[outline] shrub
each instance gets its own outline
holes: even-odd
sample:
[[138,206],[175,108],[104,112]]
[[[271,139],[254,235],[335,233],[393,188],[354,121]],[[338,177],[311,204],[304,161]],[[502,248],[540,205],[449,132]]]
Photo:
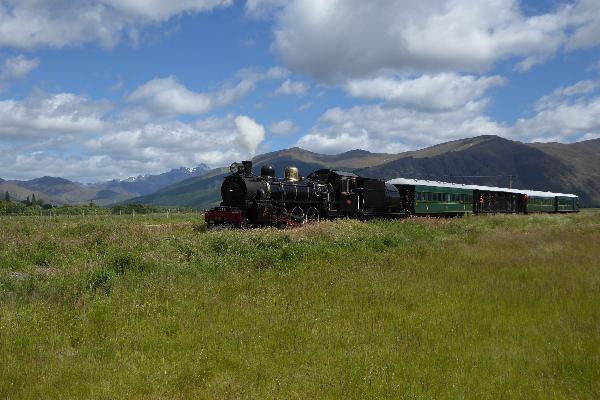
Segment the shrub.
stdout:
[[90,273],[87,280],[87,288],[92,294],[96,294],[101,291],[104,294],[110,294],[112,290],[113,280],[113,275],[112,271],[105,269],[98,269],[100,270],[95,270]]

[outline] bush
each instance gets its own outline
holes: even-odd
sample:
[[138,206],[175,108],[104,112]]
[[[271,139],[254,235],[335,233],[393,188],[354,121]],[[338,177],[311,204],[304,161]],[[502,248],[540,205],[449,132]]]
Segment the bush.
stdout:
[[110,294],[112,290],[113,280],[113,275],[112,271],[105,269],[98,269],[100,270],[95,270],[90,273],[87,280],[87,288],[92,294],[96,294],[100,292],[104,294]]
[[118,253],[111,257],[108,264],[109,268],[117,274],[120,275],[124,274],[128,272],[142,272],[147,271],[151,269],[151,263],[142,259],[139,255],[135,255],[131,253]]

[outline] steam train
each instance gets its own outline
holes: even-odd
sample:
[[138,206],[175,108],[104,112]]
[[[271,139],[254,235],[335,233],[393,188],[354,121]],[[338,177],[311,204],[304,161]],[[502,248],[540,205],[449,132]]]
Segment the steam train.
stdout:
[[305,178],[300,176],[297,167],[286,167],[283,179],[278,179],[274,168],[268,165],[262,166],[259,176],[252,175],[252,161],[244,161],[240,163],[233,163],[230,167],[231,174],[225,178],[221,187],[222,205],[205,212],[205,219],[209,227],[220,226],[242,227],[259,226],[295,226],[325,218],[329,219],[346,217],[364,220],[374,218],[400,218],[405,216],[399,191],[396,187],[381,180],[361,177],[355,174],[336,170],[324,169],[315,171]]
[[488,213],[579,212],[577,195],[524,190],[397,178],[387,182],[377,179],[362,177],[352,173],[328,169],[315,170],[305,178],[300,176],[297,167],[286,167],[283,179],[278,179],[274,167],[267,165],[262,166],[259,177],[253,174],[251,160],[230,165],[231,174],[225,177],[221,189],[222,201],[220,205],[205,212],[205,221],[209,227],[298,226],[306,222],[346,217],[363,220],[374,218],[401,218],[412,215],[441,215],[445,216]]

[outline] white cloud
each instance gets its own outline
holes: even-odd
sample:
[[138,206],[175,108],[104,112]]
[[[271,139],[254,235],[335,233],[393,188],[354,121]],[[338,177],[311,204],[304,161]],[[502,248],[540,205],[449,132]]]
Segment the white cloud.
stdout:
[[329,110],[322,115],[318,124],[298,140],[297,145],[317,152],[336,153],[358,148],[379,152],[396,152],[422,148],[446,141],[481,135],[496,135],[527,142],[546,142],[550,141],[570,142],[600,137],[600,97],[597,92],[600,82],[596,81],[581,81],[569,86],[558,88],[551,93],[540,98],[536,103],[536,114],[528,118],[521,118],[511,125],[505,125],[493,120],[485,113],[488,99],[477,97],[482,95],[478,92],[474,92],[474,97],[455,104],[465,103],[458,107],[432,110],[409,107],[392,103],[356,106],[346,109],[337,107]]
[[230,6],[233,0],[171,0],[167,1],[161,0],[99,0],[99,3],[108,5],[119,11],[132,16],[145,18],[156,21],[164,20],[185,13],[193,14],[199,12],[210,11],[218,7]]
[[280,9],[286,4],[287,0],[247,0],[245,6],[245,10],[247,15],[256,18],[266,18],[271,17]]
[[545,14],[528,16],[521,12],[519,0],[491,1],[451,0],[429,0],[416,2],[407,0],[381,0],[376,5],[360,0],[291,0],[283,4],[279,2],[254,0],[246,3],[247,11],[266,9],[275,14],[276,23],[274,49],[293,71],[310,75],[321,81],[339,83],[350,79],[367,78],[391,71],[403,73],[451,71],[464,72],[480,72],[488,69],[500,60],[516,59],[518,69],[524,70],[551,57],[563,48],[572,49],[600,44],[600,3],[596,0],[577,0],[574,5],[567,3]]
[[[380,147],[369,136],[366,130],[354,133],[346,132],[329,133],[314,131],[304,136],[297,142],[297,146],[307,149],[327,154],[335,154],[356,149],[369,149],[374,150],[373,147]],[[402,147],[396,148],[387,143],[384,146],[386,150],[394,149],[389,152],[396,152],[401,151]]]
[[[214,167],[221,166],[246,158],[261,141],[261,129],[264,138],[264,128],[248,117],[235,117],[230,115],[222,118],[211,117],[187,123],[176,121],[169,121],[150,123],[133,128],[115,128],[110,132],[92,137],[83,142],[80,156],[71,156],[54,152],[21,150],[13,152],[21,157],[17,160],[10,154],[0,155],[0,167],[3,171],[4,177],[29,178],[45,175],[56,175],[86,182],[133,176],[146,173],[159,173],[182,166],[194,166],[202,162]],[[10,164],[16,161],[21,165],[32,166],[32,171],[18,171],[16,167]],[[33,165],[44,161],[44,172],[40,172],[41,168]]]
[[23,152],[20,148],[7,147],[2,149],[0,145],[0,149],[4,154],[0,158],[0,169],[6,178],[24,180],[36,178],[43,176],[53,176],[62,177],[76,181],[80,181],[83,177],[86,181],[94,181],[110,179],[106,177],[118,176],[120,166],[108,157],[102,156],[83,157],[77,156],[58,156],[53,152]]
[[296,108],[296,111],[301,112],[305,111],[309,109],[313,106],[313,103],[311,102],[307,102],[300,105]]
[[23,55],[20,55],[15,57],[5,59],[4,63],[0,67],[0,91],[6,85],[7,85],[13,81],[25,78],[28,74],[39,66],[39,60],[35,58],[28,58]]
[[297,145],[311,150],[332,153],[359,148],[379,152],[397,152],[424,147],[450,140],[485,134],[505,134],[506,128],[484,114],[490,99],[484,97],[487,89],[504,83],[504,79],[497,76],[486,77],[462,76],[451,72],[433,75],[425,75],[412,79],[400,79],[385,77],[349,81],[344,87],[350,95],[359,97],[385,100],[383,104],[361,105],[345,109],[337,107],[330,109],[321,116],[318,124],[298,140]]
[[308,90],[308,86],[304,83],[300,81],[294,81],[287,79],[278,87],[274,93],[276,95],[287,95],[302,96],[306,95]]
[[264,80],[275,80],[284,79],[290,75],[289,71],[283,68],[279,67],[272,67],[265,71],[259,71],[252,69],[243,69],[239,71],[236,75],[237,79],[253,82],[258,82]]
[[236,137],[236,143],[244,149],[247,150],[250,156],[254,155],[258,146],[264,139],[265,135],[265,128],[249,117],[243,115],[236,117],[234,121],[237,128],[238,134]]
[[347,92],[353,96],[369,99],[380,99],[406,107],[432,111],[447,110],[463,106],[469,102],[478,99],[491,87],[504,84],[505,80],[498,76],[485,77],[463,76],[453,73],[443,73],[435,75],[426,75],[413,79],[397,79],[385,77],[380,77],[371,79],[351,80],[345,86]]
[[571,28],[573,32],[572,36],[568,39],[567,48],[571,50],[579,48],[585,48],[595,46],[600,44],[600,3],[596,0],[578,0],[570,10],[569,17]]
[[253,90],[257,82],[268,79],[281,79],[287,76],[287,71],[280,68],[272,68],[264,72],[260,72],[249,70],[243,70],[237,73],[238,83],[234,85],[228,84],[222,86],[217,92],[193,92],[183,85],[173,76],[165,78],[156,78],[142,85],[136,89],[127,97],[128,101],[139,104],[145,109],[153,114],[166,115],[176,115],[180,114],[191,115],[196,115],[209,112],[216,108],[231,104],[245,96]]
[[58,47],[83,44],[89,42],[97,42],[106,47],[113,47],[125,33],[135,38],[140,30],[147,26],[162,22],[176,16],[187,13],[196,13],[230,5],[232,0],[173,0],[169,1],[155,0],[28,0],[3,0],[0,4],[0,46],[30,49],[43,46]]
[[269,131],[275,135],[283,136],[292,134],[298,131],[298,129],[295,125],[293,121],[289,120],[281,120],[270,125]]
[[213,93],[201,93],[193,92],[177,81],[175,77],[171,76],[166,78],[156,78],[139,87],[130,94],[127,99],[132,102],[138,103],[149,109],[162,115],[168,115],[183,114],[194,115],[208,112],[218,107],[230,104],[249,93],[254,87],[253,83],[246,81],[242,81],[233,87],[225,88]]
[[0,139],[41,139],[64,134],[79,134],[99,131],[107,127],[103,117],[109,108],[109,103],[100,101],[93,101],[84,96],[67,93],[61,93],[52,95],[38,92],[21,101],[15,100],[8,100],[0,101]]
[[566,101],[562,103],[548,103],[534,116],[530,118],[522,118],[516,121],[510,132],[511,137],[532,141],[548,142],[546,141],[570,142],[595,137],[600,135],[600,97],[595,97],[588,100],[582,99],[572,102]]
[[588,94],[592,92],[600,86],[600,81],[596,81],[584,80],[567,87],[556,88],[551,94],[541,97],[536,103],[536,110],[540,111],[544,109],[549,109],[558,106],[572,96]]
[[487,101],[468,102],[463,108],[433,113],[403,108],[378,105],[370,105],[356,106],[348,109],[334,108],[324,113],[316,126],[298,140],[297,145],[310,150],[334,153],[359,148],[377,152],[396,152],[420,148],[450,140],[486,134],[504,135],[504,127],[483,114]]
[[224,160],[229,160],[230,154],[240,154],[235,143],[238,132],[232,117],[224,118],[210,118],[189,123],[174,121],[158,123],[149,123],[133,129],[118,129],[113,132],[85,141],[85,148],[93,155],[105,155],[116,161],[121,163],[129,161],[146,164],[152,169],[154,165],[161,166],[155,168],[171,168],[177,166],[189,166],[202,162],[212,165],[217,165]]

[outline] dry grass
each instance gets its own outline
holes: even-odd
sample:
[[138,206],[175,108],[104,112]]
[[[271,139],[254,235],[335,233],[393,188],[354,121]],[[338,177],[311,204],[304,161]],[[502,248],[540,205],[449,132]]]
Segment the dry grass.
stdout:
[[0,246],[0,398],[487,398],[599,398],[600,392],[600,212],[590,211],[574,215],[504,216],[371,222],[341,221],[320,223],[299,229],[207,232],[192,217],[132,219],[2,219]]

